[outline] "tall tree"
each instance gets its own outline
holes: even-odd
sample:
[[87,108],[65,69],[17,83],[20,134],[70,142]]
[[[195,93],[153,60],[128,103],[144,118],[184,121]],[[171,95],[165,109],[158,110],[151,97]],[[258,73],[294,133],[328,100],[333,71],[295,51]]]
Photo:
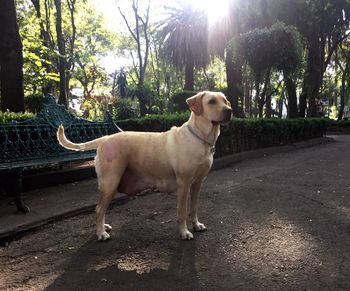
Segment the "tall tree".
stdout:
[[67,5],[69,13],[70,24],[71,30],[67,37],[68,38],[64,41],[67,43],[67,57],[65,65],[66,65],[65,75],[66,83],[66,88],[65,90],[67,95],[69,92],[69,85],[72,74],[75,67],[76,60],[75,59],[75,44],[77,36],[77,30],[75,18],[76,10],[76,4],[77,0],[67,0]]
[[20,112],[24,110],[23,70],[23,63],[22,44],[20,38],[16,15],[16,9],[14,0],[7,0],[5,1],[0,1],[0,72],[1,94],[1,110],[4,111],[8,110],[16,112]]
[[345,0],[309,0],[311,1],[301,0],[292,1],[286,0],[269,0],[271,10],[276,17],[289,24],[295,25],[306,41],[307,53],[307,63],[304,74],[303,79],[302,93],[300,94],[299,109],[299,115],[304,118],[308,104],[308,111],[307,115],[312,117],[317,115],[316,104],[316,100],[319,99],[324,74],[331,59],[333,54],[339,46],[349,35],[350,5],[349,1]]
[[[43,46],[47,48],[48,49],[54,50],[55,46],[51,35],[50,34],[50,29],[48,26],[47,28],[48,22],[44,20],[49,18],[47,6],[48,5],[47,1],[43,1],[45,2],[45,12],[43,16],[42,11],[42,4],[41,6],[42,1],[38,0],[31,0],[32,3],[35,9],[37,20],[38,18],[40,29],[40,38]],[[52,92],[53,86],[53,82],[48,82],[43,86],[42,90],[45,95]],[[54,71],[50,62],[51,61],[46,61],[48,62],[43,62],[42,64],[46,71],[46,73],[49,73]],[[43,57],[48,60],[51,59],[52,55],[49,50],[46,50]]]
[[208,40],[208,22],[207,15],[201,10],[196,9],[189,3],[184,1],[180,1],[178,7],[165,7],[168,15],[160,24],[162,36],[164,40],[164,55],[179,69],[185,69],[185,81],[184,90],[194,90],[194,68],[201,68],[206,67],[209,63]]
[[66,77],[66,53],[65,44],[62,31],[62,11],[61,0],[54,0],[55,5],[56,9],[56,26],[57,42],[59,54],[58,59],[58,67],[60,78],[59,87],[60,91],[59,96],[58,103],[63,105],[68,108],[67,88]]
[[344,113],[345,105],[346,94],[349,93],[350,85],[350,49],[349,45],[350,45],[349,41],[346,41],[339,49],[335,55],[334,58],[335,62],[340,70],[341,72],[341,78],[340,99],[340,104],[338,112],[338,116],[337,119],[342,121]]
[[134,20],[133,25],[131,22],[124,14],[120,7],[118,7],[120,13],[123,18],[128,30],[136,44],[137,52],[137,64],[135,60],[133,53],[131,51],[131,56],[133,60],[134,65],[137,78],[137,97],[139,102],[140,108],[140,115],[143,116],[147,113],[146,98],[144,90],[145,74],[148,63],[149,52],[150,48],[149,26],[150,6],[150,0],[149,0],[147,5],[145,14],[143,16],[140,8],[138,0],[132,0],[132,8]]
[[[242,0],[238,0],[234,1],[229,1],[228,13],[219,20],[210,29],[210,37],[209,41],[210,45],[210,51],[213,51],[225,60],[227,84],[227,94],[233,108],[233,115],[239,117],[244,117],[243,103],[244,99],[243,76],[243,61],[239,58],[235,58],[232,46],[228,45],[231,39],[258,26],[258,14],[259,0],[252,0],[248,1]],[[248,103],[246,106],[249,107]]]
[[[292,77],[301,61],[301,49],[300,36],[295,27],[289,26],[279,22],[273,25],[269,28],[260,29],[256,29],[241,35],[232,40],[232,46],[237,50],[237,58],[243,57],[245,61],[249,64],[255,74],[256,82],[256,100],[259,106],[259,116],[261,117],[263,111],[262,107],[265,103],[267,94],[267,90],[270,80],[270,69],[274,68],[279,71],[283,72],[285,82],[288,95],[288,115],[291,119],[297,117],[297,106],[296,89]],[[259,85],[262,80],[262,76],[265,76],[263,95],[259,97]],[[269,107],[267,111],[271,111]]]

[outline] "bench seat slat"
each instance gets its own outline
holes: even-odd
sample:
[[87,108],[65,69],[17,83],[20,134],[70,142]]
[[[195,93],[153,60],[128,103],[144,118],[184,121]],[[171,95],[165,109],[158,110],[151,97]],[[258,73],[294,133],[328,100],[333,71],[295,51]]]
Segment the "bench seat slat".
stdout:
[[81,161],[86,161],[94,159],[96,153],[93,150],[88,152],[81,153],[78,155],[73,153],[73,154],[58,155],[44,158],[45,159],[30,159],[23,161],[16,161],[4,164],[0,164],[0,171],[9,172],[20,169],[25,170],[29,169],[46,167],[52,165],[56,165],[63,164],[68,162]]

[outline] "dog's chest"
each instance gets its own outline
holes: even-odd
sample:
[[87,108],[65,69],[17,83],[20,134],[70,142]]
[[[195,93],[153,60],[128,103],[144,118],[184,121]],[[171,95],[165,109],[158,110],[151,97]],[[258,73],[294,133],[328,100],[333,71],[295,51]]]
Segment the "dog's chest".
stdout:
[[213,155],[211,154],[209,155],[208,155],[204,158],[202,158],[200,163],[198,163],[196,171],[196,175],[198,176],[207,175],[212,165],[213,161]]

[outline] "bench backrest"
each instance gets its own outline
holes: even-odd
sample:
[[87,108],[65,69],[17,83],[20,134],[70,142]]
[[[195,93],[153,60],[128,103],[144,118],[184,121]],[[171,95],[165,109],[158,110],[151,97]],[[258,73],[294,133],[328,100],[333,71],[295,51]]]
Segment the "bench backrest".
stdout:
[[9,163],[9,162],[49,157],[57,155],[78,154],[80,153],[66,150],[58,144],[56,136],[57,127],[61,124],[64,124],[66,135],[71,141],[78,143],[84,142],[106,135],[112,134],[118,132],[119,128],[115,124],[112,119],[111,115],[107,112],[104,121],[99,122],[95,121],[90,121],[75,116],[69,112],[61,105],[56,104],[55,100],[52,96],[48,96],[45,101],[42,110],[38,113],[36,117],[22,122],[13,122],[0,124],[0,163]]

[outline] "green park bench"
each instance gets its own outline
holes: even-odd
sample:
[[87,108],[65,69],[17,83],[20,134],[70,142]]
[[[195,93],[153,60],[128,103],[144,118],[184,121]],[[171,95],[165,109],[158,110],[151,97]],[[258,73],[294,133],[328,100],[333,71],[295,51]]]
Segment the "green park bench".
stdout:
[[64,125],[66,134],[68,138],[77,143],[85,142],[105,135],[109,135],[121,131],[118,126],[114,123],[108,111],[104,120],[100,122],[96,121],[89,121],[85,119],[79,118],[69,112],[61,105],[56,104],[55,99],[50,94],[45,100],[42,110],[34,118],[21,122],[0,123],[0,189],[7,194],[13,196],[18,211],[26,213],[30,209],[22,202],[22,173],[27,170],[40,169],[55,166],[60,166],[65,163],[85,161],[92,160],[95,156],[95,151],[79,152],[67,150],[60,146],[57,140],[56,135],[57,128],[60,124]]

